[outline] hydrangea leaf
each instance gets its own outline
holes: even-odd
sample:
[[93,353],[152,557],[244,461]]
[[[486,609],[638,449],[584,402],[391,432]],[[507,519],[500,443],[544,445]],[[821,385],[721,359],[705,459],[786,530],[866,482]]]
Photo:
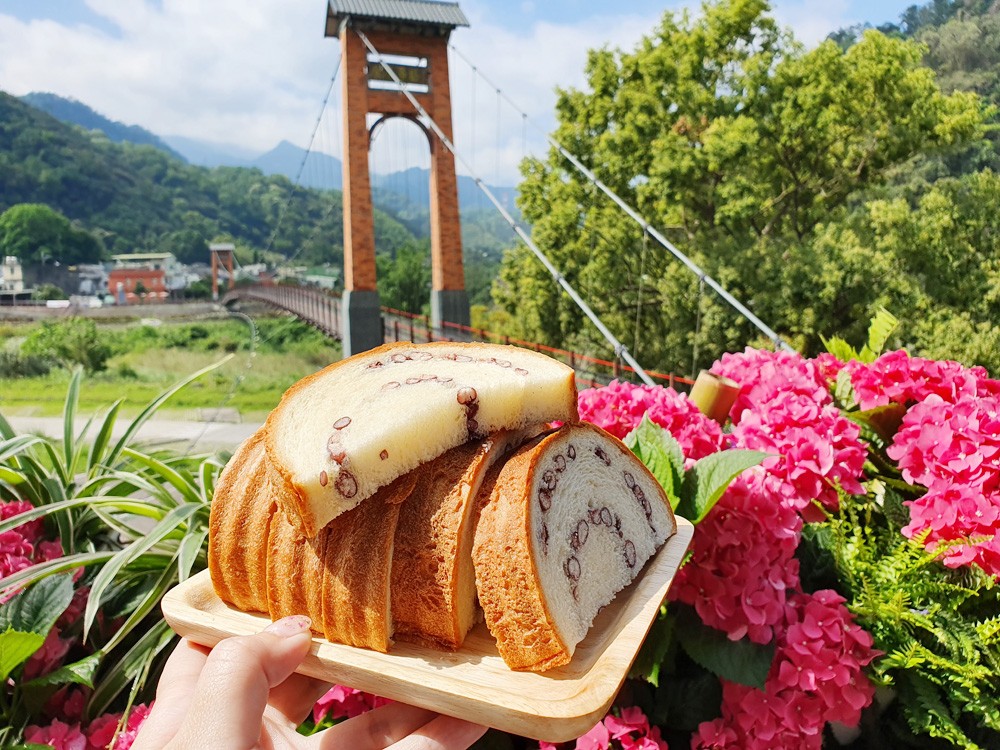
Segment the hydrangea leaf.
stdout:
[[681,500],[676,509],[680,515],[695,523],[700,522],[712,508],[732,481],[745,470],[758,464],[771,454],[759,451],[745,450],[726,450],[703,457],[686,473],[681,491]]
[[25,687],[40,687],[70,683],[79,684],[94,688],[93,679],[104,655],[104,651],[98,651],[76,662],[64,665],[58,669],[43,676],[26,683]]
[[0,630],[12,629],[18,631],[40,634],[44,638],[54,625],[56,620],[66,609],[72,601],[73,593],[72,580],[70,574],[49,576],[41,580],[0,607]]
[[747,686],[763,689],[775,654],[775,646],[754,644],[746,638],[733,642],[722,632],[703,624],[691,607],[680,607],[678,613],[677,634],[680,645],[693,661],[721,678]]
[[0,635],[0,681],[5,682],[12,671],[21,664],[28,660],[43,644],[45,640],[45,635],[32,632],[26,632],[9,628]]
[[652,422],[647,415],[643,416],[641,423],[627,435],[623,441],[649,470],[663,488],[671,503],[672,508],[676,510],[680,501],[680,494],[683,478],[684,457],[679,442],[665,429]]

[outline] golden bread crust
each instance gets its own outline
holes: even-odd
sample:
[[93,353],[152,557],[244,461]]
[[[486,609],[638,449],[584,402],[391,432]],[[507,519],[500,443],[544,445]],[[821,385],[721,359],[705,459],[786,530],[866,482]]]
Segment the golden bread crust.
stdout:
[[271,521],[267,550],[267,582],[268,612],[273,621],[292,615],[306,615],[312,619],[314,631],[322,632],[323,602],[322,590],[324,574],[324,550],[327,537],[323,534],[311,539],[304,536],[299,529],[290,522],[280,508],[276,508]]
[[322,591],[322,620],[325,637],[332,641],[387,652],[391,643],[393,628],[390,606],[390,582],[395,532],[401,505],[412,494],[416,481],[415,475],[411,473],[399,478],[353,509],[340,515],[323,529],[321,536],[325,537]]
[[472,554],[463,537],[469,519],[471,483],[462,479],[474,471],[486,457],[481,443],[469,443],[452,450],[412,473],[418,476],[413,494],[402,507],[396,532],[392,580],[392,608],[396,638],[454,650],[459,647],[472,623],[471,613],[460,613],[459,596],[462,558]]
[[538,585],[539,578],[531,548],[528,506],[536,456],[551,435],[527,443],[504,464],[491,470],[480,495],[485,501],[476,527],[473,554],[477,589],[487,625],[506,664],[513,670],[543,671],[568,663],[572,654],[558,634]]
[[267,612],[266,555],[270,521],[275,508],[274,490],[268,479],[262,430],[258,430],[238,448],[218,479],[210,508],[208,562],[212,583],[219,598],[241,610]]

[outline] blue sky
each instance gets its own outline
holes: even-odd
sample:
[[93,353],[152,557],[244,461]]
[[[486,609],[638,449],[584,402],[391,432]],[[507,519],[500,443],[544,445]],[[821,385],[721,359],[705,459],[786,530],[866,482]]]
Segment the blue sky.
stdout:
[[[162,136],[177,136],[224,143],[261,154],[285,139],[303,147],[309,143],[339,52],[339,42],[323,37],[324,0],[0,0],[0,89],[15,95],[44,90],[82,101],[111,119],[142,126]],[[653,28],[665,10],[698,9],[698,3],[681,0],[459,0],[472,26],[454,32],[452,43],[488,80],[481,79],[461,57],[453,56],[451,67],[455,140],[468,165],[459,171],[475,171],[486,179],[512,185],[516,180],[516,165],[526,153],[539,153],[546,147],[541,134],[552,127],[555,86],[581,86],[587,49],[604,46],[628,49]],[[832,30],[859,22],[895,22],[912,0],[772,0],[773,15],[807,44],[818,43]],[[395,133],[387,126],[381,142],[399,145],[373,148],[373,169],[384,172],[411,166],[404,155],[420,138],[411,124],[409,133]],[[340,154],[337,87],[315,136],[314,147],[336,156]],[[494,93],[497,86],[519,106],[517,111]],[[528,114],[527,127],[519,111]]]

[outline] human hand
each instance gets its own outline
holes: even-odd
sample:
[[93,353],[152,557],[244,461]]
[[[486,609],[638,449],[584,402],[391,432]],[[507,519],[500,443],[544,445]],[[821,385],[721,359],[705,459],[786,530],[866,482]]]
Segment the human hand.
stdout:
[[308,652],[311,637],[308,617],[294,616],[277,621],[256,635],[228,638],[210,650],[183,639],[168,660],[161,675],[153,708],[132,745],[133,750],[253,750],[259,748],[278,750],[465,750],[485,732],[485,727],[400,703],[386,705],[311,736],[299,735],[295,730],[329,686],[309,677],[292,673]]

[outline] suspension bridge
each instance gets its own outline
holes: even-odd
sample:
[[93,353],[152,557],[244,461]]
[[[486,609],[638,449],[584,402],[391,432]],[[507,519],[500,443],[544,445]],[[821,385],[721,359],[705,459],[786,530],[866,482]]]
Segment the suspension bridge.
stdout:
[[[328,0],[325,35],[339,40],[340,54],[313,133],[295,181],[301,177],[334,93],[339,92],[343,206],[343,291],[340,295],[309,286],[277,285],[231,286],[221,301],[228,305],[244,302],[263,303],[295,315],[343,344],[345,357],[389,341],[472,340],[502,341],[545,351],[575,367],[582,383],[603,383],[616,376],[674,385],[690,384],[692,380],[645,370],[539,247],[476,170],[474,156],[465,156],[455,147],[448,52],[455,53],[496,92],[498,105],[502,99],[519,113],[522,128],[529,117],[448,41],[453,30],[469,24],[458,3],[433,0]],[[460,165],[511,229],[512,236],[528,247],[607,343],[607,360],[517,340],[472,327],[464,273],[458,199],[456,163]],[[396,119],[416,126],[426,139],[429,153],[429,208],[431,271],[430,316],[418,316],[381,306],[377,289],[374,217],[369,155],[376,133]],[[779,336],[659,232],[656,227],[613,191],[564,146],[545,133],[547,144],[641,228],[644,239],[657,243],[699,280],[754,326],[778,348],[789,349]],[[213,289],[217,289],[218,257],[213,254]],[[232,253],[220,257],[232,272]]]

